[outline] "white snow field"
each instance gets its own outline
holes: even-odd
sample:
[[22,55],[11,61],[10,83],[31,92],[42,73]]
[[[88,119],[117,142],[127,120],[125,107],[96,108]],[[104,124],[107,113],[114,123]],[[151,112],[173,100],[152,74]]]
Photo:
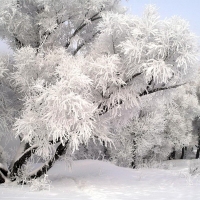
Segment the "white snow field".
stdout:
[[178,199],[183,200],[200,200],[200,176],[196,175],[190,175],[189,171],[199,165],[200,161],[198,160],[182,160],[168,161],[161,165],[164,168],[154,168],[132,169],[118,167],[108,162],[92,160],[85,160],[81,161],[73,161],[72,171],[68,169],[63,161],[58,162],[48,173],[48,177],[51,181],[50,191],[47,184],[47,190],[33,191],[30,186],[20,186],[12,183],[8,183],[0,185],[0,199],[18,199],[41,200],[45,199],[64,200],[141,200],[174,200]]

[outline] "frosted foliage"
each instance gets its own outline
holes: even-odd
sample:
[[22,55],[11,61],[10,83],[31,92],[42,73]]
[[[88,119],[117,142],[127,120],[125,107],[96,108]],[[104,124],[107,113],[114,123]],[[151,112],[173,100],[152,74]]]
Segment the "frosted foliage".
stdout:
[[[73,159],[81,160],[86,159],[93,159],[103,160],[108,159],[109,155],[108,148],[107,148],[108,146],[103,145],[102,144],[102,143],[97,140],[92,139],[88,141],[88,144],[82,144],[80,145],[78,150],[74,152],[73,157]],[[110,146],[109,144],[109,148]]]
[[1,77],[0,81],[2,79],[8,70],[6,67],[5,59],[2,57],[0,63],[0,79]]
[[[15,136],[19,136],[21,142],[26,144],[24,148],[32,148],[35,153],[45,159],[59,156],[57,147],[68,148],[75,152],[80,144],[88,146],[89,141],[99,140],[98,144],[105,144],[106,148],[109,142],[115,141],[117,148],[113,153],[113,159],[119,164],[121,158],[127,166],[131,161],[133,157],[125,156],[137,151],[136,161],[151,157],[149,151],[158,158],[161,154],[165,159],[174,146],[179,147],[189,141],[191,129],[190,121],[196,113],[194,108],[198,105],[194,91],[187,82],[195,79],[197,72],[197,45],[195,36],[189,31],[187,22],[177,17],[164,20],[160,20],[156,9],[153,5],[147,7],[142,17],[126,14],[119,0],[24,0],[18,1],[8,0],[0,7],[0,37],[6,40],[14,52],[10,68],[0,60],[0,76],[1,80],[5,79],[6,89],[1,91],[13,91],[12,95],[8,96],[8,100],[16,99],[20,106],[12,102],[8,104],[16,113],[11,116],[10,129],[14,128]],[[0,105],[4,110],[4,101],[0,101]],[[131,141],[136,141],[136,146],[131,146]],[[2,99],[7,96],[0,92]],[[120,155],[121,144],[124,149]],[[181,84],[187,89],[180,88]],[[184,101],[180,101],[184,94]],[[118,152],[120,159],[116,158]],[[193,105],[188,104],[192,101]]]
[[[135,162],[137,165],[141,163],[146,156],[151,156],[156,154],[161,154],[161,150],[165,145],[166,141],[164,139],[165,122],[164,122],[162,117],[157,113],[151,113],[153,114],[148,114],[144,117],[136,118],[130,121],[129,125],[124,128],[120,133],[118,133],[115,139],[117,142],[116,149],[111,150],[111,156],[114,162],[118,164],[119,166],[123,166],[130,167],[132,162]],[[166,155],[162,155],[162,158],[165,159],[169,152],[163,151]],[[153,151],[150,153],[149,155],[149,151]]]
[[129,132],[123,132],[123,134],[116,134],[114,140],[115,147],[110,149],[110,160],[115,164],[119,166],[126,167],[131,167],[131,164],[133,160],[133,140]]
[[[96,119],[95,119],[93,114],[96,107],[94,105],[92,101],[91,90],[92,82],[90,78],[82,73],[82,69],[86,64],[85,60],[81,58],[78,58],[80,62],[77,62],[77,58],[67,54],[64,49],[56,50],[50,53],[47,53],[47,59],[45,56],[42,60],[39,54],[40,67],[38,65],[36,56],[35,61],[34,63],[31,55],[27,61],[27,66],[20,63],[21,54],[26,50],[21,49],[15,57],[19,59],[16,65],[17,71],[13,75],[14,77],[18,76],[21,78],[26,79],[16,83],[20,88],[26,88],[25,107],[21,118],[17,120],[15,124],[17,133],[17,135],[23,135],[24,140],[30,143],[35,143],[42,147],[47,145],[49,140],[53,140],[55,142],[60,139],[62,142],[70,138],[72,138],[74,148],[78,147],[79,142],[87,142],[94,132]],[[50,75],[51,77],[51,73],[46,72],[42,69],[52,60],[52,73],[60,79],[53,84],[47,81]],[[56,58],[49,60],[50,54]],[[40,68],[37,71],[38,75],[34,74],[36,68]],[[59,58],[59,64],[55,61]],[[28,51],[32,51],[29,47]],[[32,69],[34,73],[30,73]]]
[[[116,75],[119,70],[120,66],[120,60],[118,56],[116,55],[104,55],[94,59],[93,58],[88,61],[88,65],[87,72],[89,76],[94,78],[94,83],[95,89],[101,93],[102,91],[102,95],[105,96],[112,92],[112,87],[116,87],[120,86],[125,83],[124,82],[121,78]],[[111,91],[110,89],[111,87]]]
[[16,115],[15,116],[16,109],[17,111],[16,107],[19,106],[18,102],[16,101],[16,97],[13,97],[13,93],[7,84],[8,82],[7,78],[8,78],[10,70],[10,64],[9,57],[7,56],[2,56],[0,59],[0,139],[3,133],[4,134],[11,129],[11,124],[13,124],[14,119]]
[[[37,54],[34,48],[29,47],[25,47],[17,51],[15,55],[16,64],[15,66],[16,70],[13,74],[13,79],[15,83],[20,89],[21,91],[26,93],[32,90],[40,90],[35,87],[30,88],[36,81],[41,82],[42,80],[47,84],[57,83],[56,76],[60,76],[64,78],[69,79],[70,75],[77,76],[81,74],[80,66],[77,68],[74,64],[79,65],[75,62],[75,58],[69,57],[71,56],[66,57],[66,51],[62,48],[51,50]],[[74,83],[81,85],[81,80],[77,82],[77,78],[72,80],[68,83],[70,88]],[[83,81],[89,82],[85,77]],[[71,67],[75,67],[72,72],[69,71],[73,68]],[[76,89],[79,88],[77,84]],[[73,62],[72,66],[70,62]],[[84,77],[84,75],[81,76]]]
[[14,119],[13,118],[14,109],[12,109],[12,106],[10,106],[11,103],[9,99],[5,90],[6,89],[1,86],[3,85],[0,85],[0,91],[1,89],[0,96],[0,110],[1,108],[0,117],[0,138],[4,132],[9,130],[9,128],[8,128],[10,124]]
[[182,86],[181,91],[182,96],[175,96],[170,104],[163,104],[163,102],[156,102],[157,107],[156,111],[145,109],[139,116],[132,119],[127,126],[122,129],[121,131],[117,130],[116,138],[114,138],[116,149],[111,149],[111,155],[113,162],[114,162],[121,166],[125,166],[130,167],[132,162],[135,162],[136,166],[138,166],[144,162],[148,161],[149,162],[166,160],[169,156],[173,149],[180,149],[184,146],[188,146],[192,140],[193,134],[192,120],[198,115],[200,109],[196,95],[194,91],[194,87]]
[[39,191],[48,190],[50,191],[51,182],[48,178],[48,175],[45,175],[45,176],[39,179],[32,180],[30,183],[31,185],[30,189],[32,192],[35,191]]
[[[169,83],[173,78],[178,77],[180,78],[196,60],[197,50],[195,46],[196,41],[194,35],[189,31],[187,22],[177,17],[174,17],[170,19],[160,20],[155,7],[149,6],[145,11],[142,18],[118,14],[108,13],[103,15],[103,20],[98,26],[104,31],[99,37],[96,45],[97,51],[111,53],[117,53],[121,56],[123,64],[123,70],[124,76],[130,78],[137,72],[141,72],[145,74],[145,82],[151,81],[152,76],[155,83]],[[108,46],[108,40],[110,43]]]
[[[88,1],[87,2],[80,0],[56,0],[58,1],[50,0],[20,0],[22,1],[7,0],[3,5],[2,3],[0,18],[1,35],[8,39],[13,48],[17,42],[18,47],[25,46],[29,45],[37,48],[42,45],[47,46],[54,44],[65,43],[70,40],[73,36],[70,34],[82,23],[87,22],[88,26],[93,27],[93,25],[89,25],[91,21],[96,15],[102,11],[111,10],[120,10],[120,7],[118,5],[118,0],[114,0]],[[49,34],[54,32],[57,31],[57,33],[51,35],[49,40]],[[91,35],[94,34],[94,30],[90,29]],[[80,36],[87,37],[83,32]],[[48,45],[46,43],[48,37]]]
[[13,75],[13,80],[14,80],[16,85],[20,87],[20,90],[24,92],[28,91],[30,86],[32,85],[31,82],[33,82],[37,77],[37,68],[35,67],[40,67],[36,64],[37,62],[36,57],[36,53],[34,49],[29,47],[27,47],[17,51],[15,55],[15,59],[17,64],[14,67],[16,68],[16,72]]

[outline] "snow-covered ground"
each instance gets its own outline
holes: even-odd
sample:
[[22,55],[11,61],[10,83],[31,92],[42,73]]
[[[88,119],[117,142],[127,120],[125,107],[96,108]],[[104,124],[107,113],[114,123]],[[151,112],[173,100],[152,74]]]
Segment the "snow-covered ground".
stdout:
[[31,191],[30,186],[20,186],[9,183],[0,185],[0,199],[28,199],[32,200],[49,199],[53,199],[58,200],[62,199],[77,200],[138,200],[174,200],[178,199],[183,200],[200,200],[200,178],[197,174],[191,176],[189,172],[191,168],[193,169],[200,164],[200,161],[196,160],[179,160],[164,162],[166,163],[160,165],[160,168],[156,168],[130,169],[118,167],[108,162],[91,160],[85,160],[83,161],[77,161],[73,162],[72,170],[69,170],[66,166],[64,162],[58,162],[55,167],[50,170],[48,176],[51,181],[51,185],[50,190],[36,191]]

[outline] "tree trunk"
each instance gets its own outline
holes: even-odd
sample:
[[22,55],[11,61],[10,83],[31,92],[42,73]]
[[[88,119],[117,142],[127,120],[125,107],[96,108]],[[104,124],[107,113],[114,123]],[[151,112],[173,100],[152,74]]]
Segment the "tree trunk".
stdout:
[[200,147],[198,146],[196,154],[196,159],[199,159]]
[[6,179],[2,172],[0,170],[0,184],[3,183],[5,183],[5,179]]
[[107,146],[106,145],[104,140],[103,142],[103,152],[104,156],[103,154],[104,158],[103,156],[104,159],[109,159],[109,155]]
[[131,166],[133,169],[136,168],[136,142],[133,138],[133,145],[132,158]]
[[182,147],[182,152],[180,160],[181,159],[185,158],[184,157],[184,155],[185,147]]
[[5,182],[6,179],[8,174],[8,171],[2,167],[0,167],[0,184]]
[[175,158],[176,152],[174,147],[173,150],[170,155],[169,158],[169,160],[174,160]]
[[197,159],[199,159],[200,149],[200,140],[199,138],[198,144],[199,145],[195,147],[197,147],[196,158]]
[[21,168],[25,163],[26,165],[27,160],[31,157],[32,153],[34,153],[37,148],[36,146],[30,147],[30,146],[27,142],[24,147],[23,153],[20,156],[14,163],[11,169],[9,170],[11,170],[10,177],[12,181],[14,181],[17,179],[14,177],[18,176],[18,174]]
[[185,155],[185,151],[187,151],[187,147],[183,147],[182,150],[182,154],[180,159],[184,159]]
[[53,164],[63,155],[65,154],[67,149],[69,146],[69,140],[67,140],[64,145],[62,144],[59,145],[56,150],[55,154],[52,159],[51,159],[47,162],[40,168],[39,167],[38,171],[33,174],[30,174],[28,178],[29,179],[34,179],[38,178],[47,173],[48,170],[52,168]]

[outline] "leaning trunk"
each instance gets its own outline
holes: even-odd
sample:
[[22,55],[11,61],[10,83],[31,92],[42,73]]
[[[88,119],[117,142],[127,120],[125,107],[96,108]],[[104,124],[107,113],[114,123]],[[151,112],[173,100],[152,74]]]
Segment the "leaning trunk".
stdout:
[[[27,143],[25,143],[20,145],[20,149],[21,155],[15,158],[15,160],[12,165],[11,163],[10,170],[10,176],[7,170],[0,164],[0,183],[3,183],[7,180],[5,179],[9,179],[12,181],[16,181],[16,178],[20,176],[19,172],[20,173],[23,166],[24,165],[26,164],[28,160],[35,152],[38,147],[36,146],[31,146]],[[33,173],[29,174],[26,178],[27,180],[34,179],[38,178],[47,173],[49,169],[51,169],[54,164],[61,156],[65,154],[69,146],[69,140],[68,140],[63,144],[61,143],[57,148],[54,155],[53,156],[50,160],[46,162],[39,168]],[[24,182],[22,179],[20,183]]]
[[37,171],[33,173],[28,176],[28,179],[34,179],[38,178],[47,173],[47,171],[51,169],[54,164],[61,156],[65,154],[67,149],[68,149],[69,145],[69,140],[67,140],[64,145],[62,143],[58,146],[54,155],[50,160],[40,167]]

